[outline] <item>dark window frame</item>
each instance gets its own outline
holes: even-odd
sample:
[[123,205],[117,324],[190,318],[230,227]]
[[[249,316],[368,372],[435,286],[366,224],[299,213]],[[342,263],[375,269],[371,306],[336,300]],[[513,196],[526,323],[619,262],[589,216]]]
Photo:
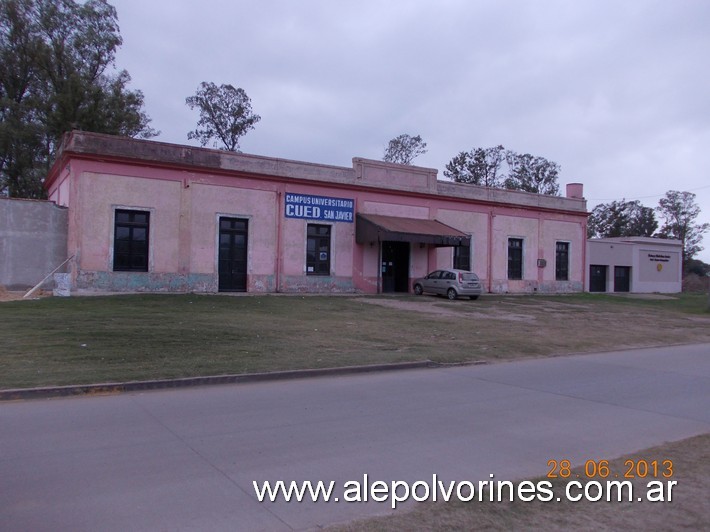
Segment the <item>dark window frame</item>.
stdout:
[[468,271],[472,271],[471,264],[471,253],[472,245],[461,245],[454,247],[453,260],[453,268]]
[[[316,276],[327,276],[331,275],[331,261],[332,247],[331,242],[332,226],[325,224],[312,224],[308,223],[306,233],[307,237],[306,248],[306,274]],[[325,258],[322,257],[325,252]]]
[[555,268],[555,279],[558,281],[569,281],[569,253],[570,243],[565,241],[558,241],[556,244],[555,259],[556,257]]
[[[122,272],[148,272],[150,261],[150,223],[151,213],[147,210],[120,208],[115,208],[114,214],[113,267],[113,271]],[[127,233],[127,237],[123,237],[122,233]]]
[[524,239],[522,238],[508,237],[508,253],[507,276],[508,280],[523,280],[523,259]]

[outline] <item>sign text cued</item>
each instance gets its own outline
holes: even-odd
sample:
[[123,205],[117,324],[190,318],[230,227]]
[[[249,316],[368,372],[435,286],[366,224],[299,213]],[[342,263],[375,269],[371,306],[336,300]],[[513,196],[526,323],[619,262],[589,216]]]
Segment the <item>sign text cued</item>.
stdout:
[[335,222],[343,222],[354,223],[354,199],[348,199],[301,194],[286,193],[285,200],[285,217],[290,218],[297,218],[328,221]]

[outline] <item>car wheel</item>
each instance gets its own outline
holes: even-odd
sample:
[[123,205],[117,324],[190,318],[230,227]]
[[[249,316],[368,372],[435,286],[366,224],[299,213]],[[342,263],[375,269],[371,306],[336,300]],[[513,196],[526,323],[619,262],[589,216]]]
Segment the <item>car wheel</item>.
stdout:
[[454,300],[457,298],[457,294],[455,289],[453,288],[449,288],[447,291],[447,296],[449,300]]
[[473,296],[470,296],[470,300],[476,300],[480,297],[477,295]]
[[420,284],[416,284],[414,287],[414,294],[418,295],[422,295],[423,291],[423,289],[421,285]]

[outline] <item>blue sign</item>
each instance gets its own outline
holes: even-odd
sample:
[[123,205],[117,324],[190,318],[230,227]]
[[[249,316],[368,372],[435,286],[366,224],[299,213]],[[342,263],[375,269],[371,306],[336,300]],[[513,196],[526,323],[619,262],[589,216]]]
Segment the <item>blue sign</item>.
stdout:
[[285,216],[288,218],[297,218],[338,222],[354,223],[354,200],[350,199],[328,197],[300,194],[286,193],[285,200]]

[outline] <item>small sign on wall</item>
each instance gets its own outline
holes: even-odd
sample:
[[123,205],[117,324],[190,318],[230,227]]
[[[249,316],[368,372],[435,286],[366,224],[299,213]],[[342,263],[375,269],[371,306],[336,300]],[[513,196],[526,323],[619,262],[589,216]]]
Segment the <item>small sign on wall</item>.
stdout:
[[285,217],[336,222],[341,222],[354,223],[354,200],[352,199],[329,197],[301,194],[287,193],[285,197]]
[[652,262],[669,263],[672,257],[670,254],[666,253],[648,253],[648,259]]
[[646,282],[676,282],[680,283],[682,278],[681,261],[681,257],[680,252],[648,250],[643,250],[640,255],[639,280]]

